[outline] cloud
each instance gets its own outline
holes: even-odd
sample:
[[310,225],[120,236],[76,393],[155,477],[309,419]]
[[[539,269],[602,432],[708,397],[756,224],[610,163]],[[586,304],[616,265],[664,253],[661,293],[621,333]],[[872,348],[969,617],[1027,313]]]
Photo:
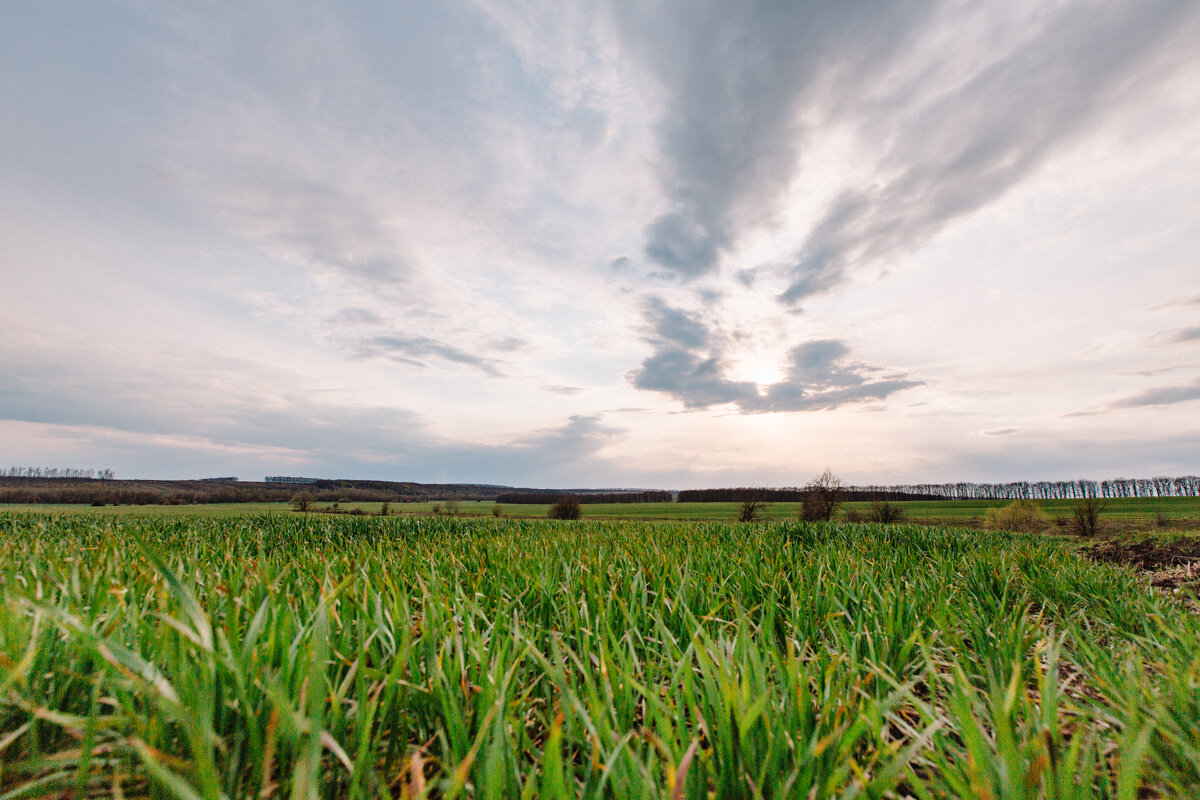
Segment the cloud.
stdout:
[[1200,378],[1190,384],[1149,389],[1111,403],[1111,408],[1137,408],[1155,406],[1165,406],[1200,399]]
[[659,128],[662,160],[660,174],[671,207],[646,226],[645,256],[681,277],[694,278],[715,269],[721,252],[735,243],[743,227],[760,225],[772,215],[776,203],[793,179],[805,133],[798,114],[805,101],[831,83],[852,85],[881,70],[918,33],[936,4],[925,0],[911,0],[877,5],[867,13],[854,3],[727,4],[713,0],[659,5],[620,0],[613,5],[616,27],[630,52],[658,79],[666,107]]
[[353,348],[362,356],[376,356],[388,358],[398,362],[423,367],[428,365],[423,359],[434,358],[475,368],[490,376],[497,377],[501,375],[498,365],[494,360],[473,354],[452,345],[424,336],[381,335],[359,339],[353,344]]
[[372,326],[384,324],[384,319],[371,310],[360,307],[348,307],[339,310],[329,316],[329,321],[336,326],[345,324],[354,325],[365,325]]
[[1189,298],[1175,299],[1152,307],[1148,310],[1159,310],[1178,307],[1183,307],[1196,305],[1200,305],[1200,294]]
[[[232,359],[131,364],[99,355],[90,362],[73,362],[46,352],[0,347],[0,366],[7,379],[0,387],[0,428],[52,431],[54,439],[74,438],[73,446],[87,462],[115,466],[122,475],[143,474],[148,463],[154,475],[205,474],[209,469],[225,474],[274,474],[278,465],[319,470],[320,475],[435,481],[469,481],[532,486],[559,477],[585,483],[588,472],[619,473],[594,457],[601,449],[625,436],[622,429],[606,424],[600,414],[570,414],[563,423],[508,435],[496,443],[463,442],[433,433],[428,417],[410,409],[376,405],[347,405],[324,399],[317,391],[274,390],[275,384],[297,386],[296,376],[281,374],[265,364]],[[49,368],[57,378],[52,385],[39,378]]]
[[576,396],[582,393],[584,389],[580,387],[556,385],[549,385],[541,387],[546,391],[564,396]]
[[653,297],[647,301],[645,312],[646,319],[653,327],[653,331],[658,339],[673,343],[689,350],[705,347],[709,342],[709,331],[697,315],[668,306],[661,298]]
[[751,382],[728,380],[729,365],[725,353],[726,339],[710,331],[696,314],[671,307],[659,298],[650,298],[643,309],[650,333],[646,340],[655,346],[655,352],[644,360],[639,368],[628,374],[634,388],[666,394],[693,409],[730,404],[736,405],[744,413],[782,412],[824,410],[869,400],[882,400],[895,392],[921,384],[902,376],[889,375],[876,380],[879,368],[851,360],[849,347],[840,340],[815,340],[798,345],[787,352],[788,368],[782,381],[764,386]]
[[995,429],[983,431],[983,435],[988,436],[1004,436],[1013,434],[1019,432],[1021,428],[1011,427],[1007,427],[1003,428]]
[[683,403],[687,408],[701,408],[732,403],[745,407],[758,405],[757,386],[747,382],[731,382],[725,378],[726,366],[717,356],[703,357],[679,347],[664,347],[643,361],[642,365],[630,375],[631,383],[639,389],[664,393]]
[[898,391],[920,385],[920,381],[910,380],[903,376],[889,376],[879,380],[871,380],[880,370],[876,367],[849,360],[850,348],[841,340],[816,340],[795,347],[788,352],[789,368],[783,380],[767,387],[768,411],[801,411],[833,409],[843,405],[871,400],[881,400]]
[[850,268],[886,264],[913,251],[953,221],[994,201],[1039,167],[1049,156],[1114,108],[1138,85],[1139,69],[1169,48],[1162,47],[1196,9],[1172,1],[1111,3],[1099,8],[1087,3],[1073,3],[1052,14],[1039,32],[971,77],[953,87],[913,87],[923,91],[912,99],[916,112],[887,106],[878,119],[864,118],[863,123],[888,133],[883,154],[875,168],[875,180],[868,186],[846,189],[808,234],[788,275],[790,284],[779,299],[791,305],[840,285]]
[[1166,341],[1170,343],[1182,343],[1191,341],[1200,340],[1200,326],[1193,326],[1181,329],[1166,334]]

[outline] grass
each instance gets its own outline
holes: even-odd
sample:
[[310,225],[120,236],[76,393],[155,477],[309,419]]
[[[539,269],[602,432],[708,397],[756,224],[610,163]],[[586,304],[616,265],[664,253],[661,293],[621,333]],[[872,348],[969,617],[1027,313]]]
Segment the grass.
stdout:
[[1087,562],[1048,537],[913,526],[616,522],[268,515],[247,517],[0,514],[0,798],[111,794],[133,797],[439,797],[516,798],[900,797],[1082,798],[1193,797],[1200,789],[1200,622],[1117,567]]
[[[62,504],[26,505],[0,504],[0,511],[63,513],[94,513],[124,515],[145,513],[226,516],[291,512],[290,503],[242,503],[186,505],[114,506],[97,507]],[[736,520],[740,504],[731,502],[684,503],[639,503],[587,504],[583,506],[585,519],[655,520]],[[1160,515],[1169,522],[1200,520],[1200,497],[1174,498],[1126,498],[1109,500],[1103,518],[1118,522],[1153,523]],[[988,508],[1002,507],[1011,501],[957,501],[900,501],[908,518],[939,524],[972,524],[982,520]],[[389,502],[390,514],[433,514],[435,506],[447,515],[447,501]],[[539,504],[500,504],[506,517],[544,518],[552,503]],[[763,513],[766,520],[787,520],[799,517],[802,503],[767,503]],[[494,501],[459,501],[457,517],[491,516]],[[1074,501],[1035,501],[1048,516],[1071,518]],[[352,502],[338,503],[339,510],[359,509],[366,514],[378,514],[381,502]],[[871,509],[869,502],[852,502],[839,507],[839,516],[852,509],[865,514]],[[322,501],[313,503],[313,511],[326,510],[332,503]]]

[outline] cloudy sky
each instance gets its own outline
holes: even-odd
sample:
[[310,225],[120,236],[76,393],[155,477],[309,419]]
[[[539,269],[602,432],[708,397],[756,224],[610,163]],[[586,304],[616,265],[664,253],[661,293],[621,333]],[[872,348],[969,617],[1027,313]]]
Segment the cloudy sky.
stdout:
[[556,486],[686,487],[802,483],[827,465],[853,483],[1174,475],[1200,471],[1200,47],[1200,4],[1178,0],[910,0],[823,2],[440,0],[276,3],[14,0],[0,5],[0,459],[8,464],[113,468],[119,478],[296,475]]

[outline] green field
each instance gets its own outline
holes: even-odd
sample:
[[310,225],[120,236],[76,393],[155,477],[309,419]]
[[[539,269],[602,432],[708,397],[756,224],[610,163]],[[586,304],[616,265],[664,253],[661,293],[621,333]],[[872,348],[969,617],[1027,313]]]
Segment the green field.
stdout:
[[[583,505],[585,519],[660,520],[737,520],[740,504],[731,502],[708,503],[632,503]],[[64,505],[0,506],[0,510],[60,513],[95,513],[124,515],[147,513],[235,516],[268,513],[291,513],[291,506],[286,503],[233,503],[202,505],[107,506],[98,508],[82,505]],[[1110,500],[1103,518],[1113,523],[1150,525],[1160,518],[1171,523],[1190,523],[1192,527],[1200,527],[1200,498],[1129,498]],[[1003,507],[1009,501],[909,501],[900,503],[908,520],[934,524],[979,525],[988,508]],[[436,507],[442,515],[450,515],[451,506],[444,500],[414,503],[389,503],[389,513],[395,515],[431,515]],[[503,517],[544,518],[551,504],[501,504]],[[763,519],[780,521],[798,518],[802,503],[769,503],[762,511]],[[488,501],[459,501],[456,516],[491,516],[495,503]],[[1071,518],[1074,501],[1037,501],[1050,518]],[[346,502],[337,504],[340,510],[358,509],[367,514],[378,514],[382,504],[378,502]],[[840,507],[839,516],[844,517],[848,510],[868,514],[871,503],[853,502]],[[314,512],[329,509],[331,502],[318,502],[313,505]]]
[[0,797],[336,797],[841,798],[862,797],[1119,798],[1200,796],[1200,620],[1176,602],[1151,591],[1124,568],[1085,561],[1056,538],[936,527],[777,523],[551,521],[309,515],[218,516],[0,513]]

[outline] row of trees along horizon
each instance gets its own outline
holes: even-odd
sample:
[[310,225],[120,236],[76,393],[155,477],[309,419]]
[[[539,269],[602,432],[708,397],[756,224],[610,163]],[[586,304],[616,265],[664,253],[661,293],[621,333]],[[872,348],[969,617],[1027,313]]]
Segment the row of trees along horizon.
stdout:
[[[0,472],[0,503],[123,504],[175,504],[289,501],[300,484],[318,501],[414,502],[444,500],[474,500],[513,504],[545,504],[567,495],[577,495],[582,503],[743,502],[747,500],[766,502],[804,502],[807,487],[737,487],[672,491],[652,490],[527,489],[475,484],[427,484],[388,481],[274,477],[264,482],[243,482],[233,478],[182,480],[117,480],[110,469],[96,471],[70,468],[16,467]],[[965,500],[1056,500],[1180,497],[1200,497],[1200,475],[1158,478],[987,483],[971,482],[841,486],[844,501]]]

